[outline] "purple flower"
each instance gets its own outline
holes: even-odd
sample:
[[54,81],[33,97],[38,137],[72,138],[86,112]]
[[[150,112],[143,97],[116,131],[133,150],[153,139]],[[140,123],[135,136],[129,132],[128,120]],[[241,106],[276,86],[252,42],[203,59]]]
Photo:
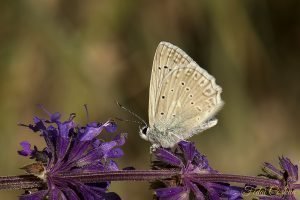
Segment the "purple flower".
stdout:
[[196,148],[192,142],[181,141],[175,149],[173,150],[162,148],[158,148],[154,153],[157,160],[153,162],[153,167],[157,169],[175,169],[180,170],[180,177],[175,177],[175,179],[161,181],[160,183],[156,183],[156,185],[160,184],[161,187],[156,187],[156,197],[160,200],[169,200],[178,199],[182,200],[195,199],[200,199],[200,200],[208,198],[214,200],[224,198],[232,200],[242,199],[241,194],[241,189],[237,187],[233,188],[227,183],[211,182],[207,182],[200,180],[197,176],[197,174],[217,174],[218,172],[211,168],[206,157],[198,152]]
[[17,152],[21,155],[24,156],[32,155],[33,150],[31,150],[31,144],[29,142],[25,141],[21,142],[20,145],[21,145],[23,149]]
[[46,187],[34,193],[21,196],[20,199],[29,200],[35,200],[47,198],[54,199],[120,199],[118,195],[114,193],[107,193],[109,182],[104,182],[88,184],[66,178],[62,178],[62,174],[90,173],[102,171],[113,171],[118,170],[117,163],[111,159],[120,157],[124,154],[120,147],[125,143],[126,134],[119,134],[112,140],[106,142],[96,138],[104,129],[108,132],[112,132],[116,131],[116,123],[109,121],[103,124],[99,123],[91,123],[85,126],[79,126],[74,121],[75,114],[70,115],[70,118],[66,121],[60,121],[61,115],[58,113],[50,114],[50,119],[46,120],[35,117],[33,125],[22,125],[28,127],[35,132],[40,132],[46,143],[47,147],[40,151],[35,147],[31,150],[31,145],[25,141],[21,143],[22,149],[18,153],[23,156],[30,156],[31,159],[34,159],[39,162],[23,167],[27,172],[35,175],[45,181]]
[[264,174],[262,175],[271,179],[275,179],[279,181],[282,185],[279,187],[273,187],[269,189],[269,194],[264,196],[261,196],[260,199],[281,199],[292,200],[296,200],[296,198],[294,195],[294,191],[293,184],[295,184],[298,180],[298,166],[293,164],[288,158],[281,156],[283,157],[279,157],[279,159],[280,169],[278,169],[271,164],[266,162],[263,167]]

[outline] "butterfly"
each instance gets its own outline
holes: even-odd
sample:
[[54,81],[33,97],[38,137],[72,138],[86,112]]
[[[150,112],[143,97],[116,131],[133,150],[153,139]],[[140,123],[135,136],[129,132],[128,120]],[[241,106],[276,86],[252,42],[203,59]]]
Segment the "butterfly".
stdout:
[[182,50],[173,44],[166,42],[160,42],[156,50],[153,63],[150,85],[149,100],[149,124],[141,128],[139,132],[141,138],[151,142],[154,149],[158,147],[170,148],[174,146],[179,142],[187,139],[194,135],[212,127],[217,124],[217,119],[214,117],[224,104],[221,98],[222,88],[215,83],[215,78],[202,68]]

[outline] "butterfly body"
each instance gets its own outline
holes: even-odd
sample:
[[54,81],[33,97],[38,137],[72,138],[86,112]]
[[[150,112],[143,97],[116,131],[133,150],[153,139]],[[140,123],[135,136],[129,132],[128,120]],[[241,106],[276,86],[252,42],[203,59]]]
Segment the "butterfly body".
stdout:
[[163,127],[156,127],[154,124],[154,127],[148,128],[147,131],[147,136],[146,140],[147,140],[153,144],[155,144],[159,146],[167,148],[173,146],[170,144],[175,144],[184,139],[185,138],[181,138],[174,133],[179,132],[181,131],[177,129],[179,129],[182,127],[171,127],[167,128]]
[[179,48],[167,42],[161,42],[158,46],[155,55],[153,63],[150,85],[149,102],[149,126],[140,130],[140,136],[144,139],[150,141],[153,145],[168,148],[173,146],[180,141],[184,140],[217,124],[217,120],[213,116],[223,107],[223,102],[220,95],[222,90],[215,82],[214,77],[204,70],[183,51]]

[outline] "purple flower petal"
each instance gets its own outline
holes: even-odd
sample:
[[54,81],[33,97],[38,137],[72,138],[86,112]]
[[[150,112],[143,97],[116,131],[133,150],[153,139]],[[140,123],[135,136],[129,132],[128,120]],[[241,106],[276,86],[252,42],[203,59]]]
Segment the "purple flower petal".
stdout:
[[68,138],[69,136],[70,130],[73,128],[75,128],[75,123],[71,120],[72,121],[67,121],[62,123],[58,122],[57,123],[60,137]]
[[70,144],[71,141],[70,138],[66,137],[58,137],[57,140],[56,147],[56,151],[55,149],[58,159],[61,160],[65,157],[66,153],[68,153],[68,148]]
[[225,193],[223,194],[230,200],[242,200],[243,198],[243,193],[242,195],[243,189],[244,188],[229,186]]
[[160,148],[155,151],[155,155],[157,159],[173,166],[182,167],[183,165],[183,163],[180,158],[179,158],[175,155],[167,150],[163,149],[164,148]]
[[104,125],[103,123],[103,127],[105,127],[105,130],[110,133],[115,132],[117,130],[117,126],[115,122],[111,121],[106,122]]
[[184,141],[181,141],[178,145],[182,150],[184,154],[184,157],[186,161],[191,160],[193,160],[195,155],[196,149],[195,145],[193,143]]
[[205,197],[201,191],[198,186],[190,181],[187,181],[185,182],[188,187],[192,190],[197,200],[204,200],[205,198]]
[[126,140],[127,134],[125,133],[121,133],[123,134],[119,134],[112,140],[116,142],[117,142],[118,146],[120,146],[124,145]]
[[63,194],[64,193],[68,200],[70,199],[73,200],[81,200],[79,196],[77,195],[75,191],[67,187],[66,187],[62,189]]
[[92,199],[102,199],[104,200],[105,194],[105,189],[98,187],[91,186],[83,184],[79,182],[73,183],[75,182],[73,182],[69,184],[73,184],[75,188],[76,186],[76,191],[78,191],[83,197],[83,198],[87,200]]
[[106,142],[101,144],[99,147],[99,148],[103,154],[103,156],[107,157],[107,155],[112,149],[118,145],[119,144],[115,141],[109,141],[111,142]]
[[116,162],[112,160],[111,160],[106,164],[105,169],[108,171],[115,171],[119,170],[118,166]]
[[195,157],[194,155],[193,163],[201,169],[203,169],[212,173],[217,173],[217,171],[212,168],[209,164],[208,160],[205,156],[201,154],[197,151],[195,151]]
[[155,191],[157,196],[159,200],[188,200],[189,198],[189,190],[185,187],[168,187],[170,188],[166,188],[158,189]]
[[70,150],[69,155],[68,153],[69,158],[69,162],[71,161],[75,161],[79,159],[84,156],[84,154],[88,148],[89,148],[91,144],[90,141],[82,141],[84,142],[78,141],[80,142],[75,142]]
[[268,173],[268,175],[274,176],[280,179],[281,177],[282,179],[282,172],[275,167],[271,164],[267,162],[265,162],[263,168],[264,166],[263,170],[267,173]]
[[104,171],[105,167],[104,164],[99,161],[97,161],[92,164],[86,165],[77,169],[73,169],[72,172],[77,173],[88,173],[95,172]]
[[23,149],[17,152],[21,155],[24,156],[28,156],[32,154],[31,145],[29,142],[25,141],[21,142],[20,145],[21,145]]
[[78,159],[76,161],[76,165],[81,166],[83,166],[95,163],[95,162],[99,161],[103,158],[104,154],[101,149],[100,147],[93,149],[89,151],[89,152],[82,156]]
[[113,149],[106,154],[105,157],[108,158],[118,158],[123,156],[124,154],[123,150],[120,148],[115,148]]
[[91,122],[87,124],[87,127],[92,127],[96,128],[101,126],[103,124],[101,123],[95,122]]
[[67,200],[67,199],[64,193],[56,187],[54,188],[52,188],[49,193],[49,199],[52,200],[57,200],[55,199],[63,200]]
[[84,133],[81,138],[80,141],[89,141],[93,139],[99,135],[104,128],[105,127],[101,126],[99,127],[88,127],[86,128]]
[[51,122],[56,122],[60,120],[61,114],[57,112],[52,114],[51,113],[50,118]]
[[38,117],[34,117],[34,125],[30,124],[28,125],[20,124],[21,126],[25,126],[30,128],[32,131],[36,132],[41,131],[46,129],[46,128],[43,121],[39,118]]
[[288,174],[288,179],[289,179],[288,181],[292,182],[296,182],[298,179],[298,167],[297,165],[293,165],[293,164],[290,160],[290,159],[282,157],[280,159],[279,157],[280,164],[283,170],[284,169]]

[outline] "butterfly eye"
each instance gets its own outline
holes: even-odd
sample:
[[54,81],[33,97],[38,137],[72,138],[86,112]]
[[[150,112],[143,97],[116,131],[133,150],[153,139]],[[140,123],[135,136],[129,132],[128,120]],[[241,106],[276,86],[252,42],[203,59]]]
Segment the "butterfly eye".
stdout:
[[142,131],[142,132],[145,136],[147,133],[147,131],[148,127],[146,126],[144,126],[141,131]]

